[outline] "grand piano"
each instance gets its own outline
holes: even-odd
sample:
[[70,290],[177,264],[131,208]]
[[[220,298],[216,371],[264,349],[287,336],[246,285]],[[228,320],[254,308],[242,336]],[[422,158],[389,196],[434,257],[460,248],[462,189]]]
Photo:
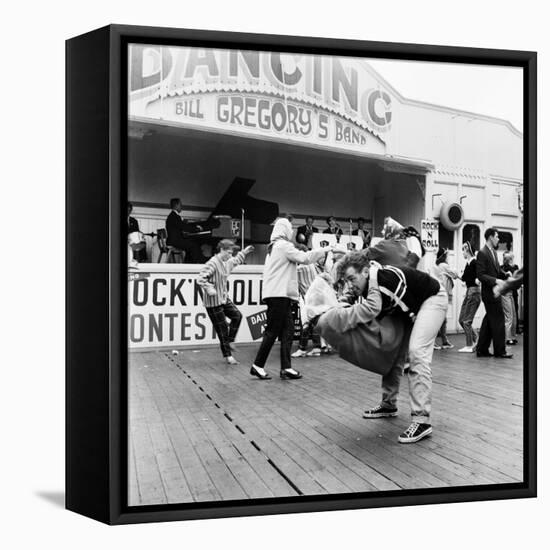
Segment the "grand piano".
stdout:
[[[268,243],[272,229],[271,225],[279,215],[279,208],[277,203],[256,198],[248,194],[256,180],[239,177],[236,177],[220,199],[208,218],[201,222],[196,222],[209,235],[197,235],[197,238],[203,242],[216,242],[223,238],[241,239],[244,231],[244,238],[247,243]],[[245,227],[241,227],[241,222],[244,210]]]

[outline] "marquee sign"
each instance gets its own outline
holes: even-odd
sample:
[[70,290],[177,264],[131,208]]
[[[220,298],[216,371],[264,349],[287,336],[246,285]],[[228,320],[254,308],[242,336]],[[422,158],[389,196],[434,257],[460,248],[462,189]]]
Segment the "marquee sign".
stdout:
[[393,113],[391,97],[366,69],[363,61],[351,58],[247,51],[131,45],[129,51],[130,79],[129,115],[132,120],[152,120],[175,125],[202,126],[227,131],[344,147],[376,154],[385,154],[385,135],[391,127]]

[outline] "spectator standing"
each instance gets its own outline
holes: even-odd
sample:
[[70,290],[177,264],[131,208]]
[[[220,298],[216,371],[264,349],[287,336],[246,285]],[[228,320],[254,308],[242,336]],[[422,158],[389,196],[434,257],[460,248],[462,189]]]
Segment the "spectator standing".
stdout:
[[475,315],[481,302],[481,296],[479,284],[477,279],[476,262],[472,247],[470,242],[465,242],[462,247],[462,251],[466,264],[461,279],[464,283],[466,287],[466,291],[459,316],[459,323],[463,329],[466,337],[466,345],[457,351],[461,353],[471,353],[475,351],[477,340],[477,335],[472,326]]
[[[505,336],[507,345],[515,345],[519,342],[516,338],[517,328],[517,314],[514,294],[517,295],[517,291],[512,290],[504,293],[501,297],[505,323]],[[508,251],[503,254],[503,265],[500,267],[505,274],[507,279],[513,277],[518,270],[518,266],[513,263],[514,257],[513,253]]]
[[[485,246],[478,252],[476,264],[477,277],[481,283],[481,295],[486,311],[480,330],[476,351],[478,357],[493,357],[509,359],[514,356],[506,352],[504,314],[502,306],[501,297],[494,294],[493,289],[497,284],[497,280],[505,280],[506,276],[500,266],[496,251],[498,247],[499,239],[498,230],[494,227],[490,227],[485,232]],[[493,354],[488,351],[492,340],[493,346]]]
[[[449,307],[452,305],[454,281],[458,277],[458,273],[450,267],[447,261],[448,250],[439,248],[435,264],[432,270],[432,274],[441,284],[447,293]],[[446,331],[447,325],[446,317],[439,330],[438,335],[441,339],[441,345],[434,344],[434,349],[450,349],[454,347],[448,338]]]

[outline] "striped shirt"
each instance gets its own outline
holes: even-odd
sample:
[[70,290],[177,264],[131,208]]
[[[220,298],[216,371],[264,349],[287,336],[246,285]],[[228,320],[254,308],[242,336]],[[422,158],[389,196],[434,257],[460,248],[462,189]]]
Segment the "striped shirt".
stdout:
[[300,296],[304,297],[307,291],[311,285],[316,276],[323,271],[317,264],[299,264],[297,268],[298,288]]
[[[232,270],[238,265],[244,263],[245,255],[242,251],[225,262],[220,259],[219,254],[217,254],[208,260],[202,269],[197,280],[197,284],[204,290],[203,295],[203,300],[205,307],[216,307],[227,303],[228,299],[228,287],[227,283],[228,277]],[[215,294],[211,295],[208,293],[215,289]]]

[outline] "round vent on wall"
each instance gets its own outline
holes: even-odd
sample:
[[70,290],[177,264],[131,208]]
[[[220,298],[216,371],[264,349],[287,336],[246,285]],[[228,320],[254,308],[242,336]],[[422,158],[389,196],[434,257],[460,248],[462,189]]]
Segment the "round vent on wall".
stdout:
[[459,203],[451,202],[447,202],[443,204],[440,213],[440,221],[443,226],[449,231],[453,231],[461,227],[464,222],[464,212],[462,207]]

